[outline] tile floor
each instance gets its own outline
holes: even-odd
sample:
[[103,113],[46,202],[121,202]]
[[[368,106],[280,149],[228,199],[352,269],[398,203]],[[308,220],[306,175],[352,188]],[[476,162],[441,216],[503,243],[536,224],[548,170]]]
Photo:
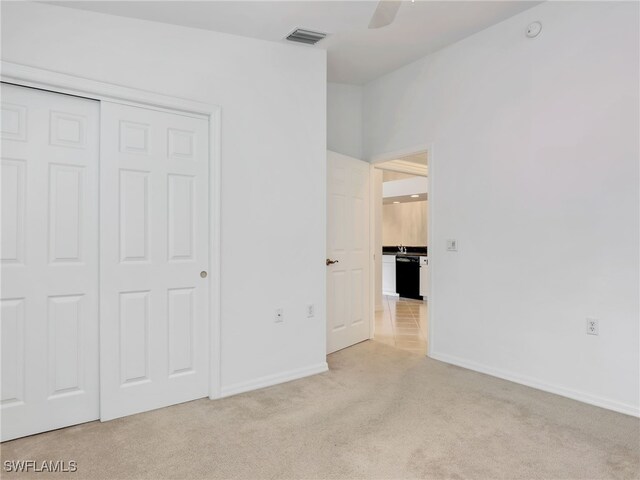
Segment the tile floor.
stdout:
[[422,355],[426,355],[426,340],[421,325],[425,326],[427,321],[427,305],[424,301],[388,296],[383,296],[383,311],[376,311],[374,340],[383,343],[405,350]]

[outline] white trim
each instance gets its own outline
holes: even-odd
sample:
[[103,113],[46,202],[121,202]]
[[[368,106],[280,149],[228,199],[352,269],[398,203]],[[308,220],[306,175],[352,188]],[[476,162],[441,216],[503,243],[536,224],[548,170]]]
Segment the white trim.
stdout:
[[439,353],[432,350],[429,356],[433,359],[492,376],[516,383],[592,405],[636,417],[640,417],[640,408],[636,406],[597,396],[576,390],[546,383],[532,377],[520,375],[506,370],[498,369],[458,357]]
[[209,371],[210,375],[209,392],[209,399],[221,398],[222,347],[221,342],[221,200],[221,110],[217,106],[210,114],[209,123],[210,186],[209,190],[210,198],[210,233],[209,237],[210,279],[210,313],[211,317],[210,324],[210,364]]
[[98,100],[144,107],[192,116],[206,117],[209,122],[210,202],[210,262],[209,266],[210,286],[210,339],[209,351],[210,361],[209,384],[209,398],[213,399],[221,397],[221,296],[220,251],[221,247],[220,236],[221,198],[220,194],[221,150],[221,110],[219,106],[192,100],[179,98],[75,76],[8,62],[0,61],[0,80],[4,82]]
[[383,163],[376,167],[382,170],[409,174],[417,176],[428,177],[428,169],[427,165],[423,165],[398,159],[383,162]]
[[238,394],[263,388],[280,384],[299,379],[328,371],[328,365],[325,361],[321,363],[276,374],[268,375],[249,381],[236,383],[231,385],[222,387],[221,393],[221,397],[227,397]]
[[[375,223],[376,205],[375,191],[376,187],[375,176],[375,169],[373,165],[369,165],[369,256],[370,260],[369,271],[369,281],[370,297],[369,340],[373,339],[375,334],[375,313],[377,310],[376,300],[377,296],[376,287],[376,275],[377,271],[376,264],[376,227]],[[382,255],[381,251],[378,255]]]
[[220,110],[219,106],[205,103],[156,93],[103,82],[18,64],[2,61],[0,65],[0,73],[3,82],[20,84],[20,85],[49,90],[53,88],[57,92],[99,100],[103,100],[118,103],[130,103],[135,106],[143,105],[148,107],[168,109],[173,112],[177,111],[186,114],[195,114],[210,116]]
[[[367,160],[372,164],[376,164],[381,162],[385,162],[398,159],[411,155],[424,152],[430,150],[431,144],[427,143],[425,144],[417,145],[409,148],[405,148],[376,155]],[[427,160],[428,164],[428,168],[430,168],[429,164],[430,162],[429,157]]]
[[427,277],[428,281],[427,300],[427,339],[427,350],[426,355],[431,356],[435,339],[435,323],[436,315],[434,306],[437,301],[435,292],[434,277],[433,272],[438,263],[438,254],[435,248],[433,232],[434,232],[435,218],[434,213],[437,200],[437,189],[435,188],[434,175],[436,171],[435,164],[435,145],[429,144],[426,149],[427,153],[428,170],[427,183],[428,200],[427,205],[427,240],[428,272]]

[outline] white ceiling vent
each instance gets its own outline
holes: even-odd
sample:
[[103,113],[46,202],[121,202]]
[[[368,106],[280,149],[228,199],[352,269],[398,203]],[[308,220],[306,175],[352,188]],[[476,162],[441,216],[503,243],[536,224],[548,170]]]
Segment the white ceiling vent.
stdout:
[[313,45],[325,38],[328,34],[298,28],[285,38],[290,41],[308,44]]

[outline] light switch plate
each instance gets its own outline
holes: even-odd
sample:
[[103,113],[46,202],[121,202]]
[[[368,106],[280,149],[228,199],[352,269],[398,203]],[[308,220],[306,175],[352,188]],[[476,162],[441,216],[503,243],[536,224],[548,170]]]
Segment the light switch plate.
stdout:
[[446,242],[446,247],[447,251],[457,251],[458,249],[458,244],[456,239],[447,239]]

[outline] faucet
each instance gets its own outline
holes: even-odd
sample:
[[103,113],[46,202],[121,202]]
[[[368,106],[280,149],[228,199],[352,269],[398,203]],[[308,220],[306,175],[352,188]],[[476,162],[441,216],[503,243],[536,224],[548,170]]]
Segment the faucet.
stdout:
[[399,252],[400,253],[406,254],[407,253],[406,251],[406,247],[403,247],[402,244],[398,246]]

